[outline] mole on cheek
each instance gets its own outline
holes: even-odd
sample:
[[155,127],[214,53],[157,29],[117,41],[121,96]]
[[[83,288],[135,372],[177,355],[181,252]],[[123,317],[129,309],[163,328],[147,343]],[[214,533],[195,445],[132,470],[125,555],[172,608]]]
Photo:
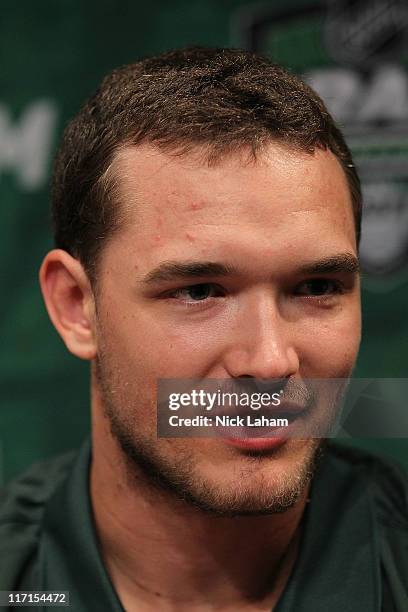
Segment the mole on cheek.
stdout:
[[187,231],[185,235],[186,237],[190,242],[194,242],[195,241],[195,237],[189,233]]

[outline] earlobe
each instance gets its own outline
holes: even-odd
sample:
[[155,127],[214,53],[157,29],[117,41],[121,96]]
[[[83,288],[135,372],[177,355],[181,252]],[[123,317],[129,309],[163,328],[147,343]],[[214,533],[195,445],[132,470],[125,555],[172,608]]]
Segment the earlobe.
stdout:
[[89,280],[83,267],[79,261],[62,249],[54,249],[47,254],[42,264],[39,275],[41,289],[49,316],[54,326],[60,335],[69,351],[81,359],[90,360],[96,356],[96,343],[94,329],[94,297]]

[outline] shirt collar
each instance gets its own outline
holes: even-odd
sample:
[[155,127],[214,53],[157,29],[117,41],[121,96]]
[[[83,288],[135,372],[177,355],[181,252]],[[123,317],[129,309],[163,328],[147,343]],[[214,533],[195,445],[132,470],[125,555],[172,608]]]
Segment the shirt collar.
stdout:
[[89,492],[89,473],[91,454],[91,445],[88,439],[81,449],[68,477],[49,502],[44,517],[44,528],[40,551],[40,581],[42,590],[70,590],[70,604],[76,612],[89,612],[89,610],[108,610],[112,612],[124,612],[103,563],[99,550]]
[[[379,542],[377,538],[368,480],[358,469],[338,460],[326,452],[315,475],[311,490],[311,500],[306,509],[303,521],[303,530],[297,559],[289,581],[274,612],[328,612],[359,612],[363,609],[375,612],[380,611],[381,591]],[[48,503],[44,516],[43,535],[40,547],[39,572],[41,590],[69,590],[71,605],[76,612],[88,612],[92,610],[109,610],[113,612],[124,612],[102,561],[94,524],[89,492],[89,472],[91,453],[91,445],[89,439],[81,449],[69,475]]]
[[367,473],[359,469],[358,465],[352,465],[326,450],[312,483],[310,499],[303,520],[303,531],[298,556],[291,577],[275,611],[318,612],[360,612],[364,610],[381,612],[381,588],[380,547],[373,509],[371,483]]

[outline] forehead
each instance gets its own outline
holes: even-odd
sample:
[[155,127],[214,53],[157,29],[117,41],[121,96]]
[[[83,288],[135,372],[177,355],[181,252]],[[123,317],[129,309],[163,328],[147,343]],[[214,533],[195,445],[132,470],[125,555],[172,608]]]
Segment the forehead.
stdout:
[[201,255],[219,255],[218,250],[241,246],[243,250],[255,246],[267,248],[271,254],[290,246],[308,250],[329,247],[355,250],[355,231],[350,192],[345,175],[338,161],[331,152],[319,150],[312,154],[291,151],[277,144],[271,144],[255,160],[244,151],[227,156],[209,167],[201,150],[180,156],[163,152],[149,145],[125,148],[118,154],[111,168],[116,180],[118,204],[124,211],[125,222],[121,234],[121,244],[126,244],[130,250],[152,264],[156,258],[177,256],[181,249],[190,251],[199,250]]

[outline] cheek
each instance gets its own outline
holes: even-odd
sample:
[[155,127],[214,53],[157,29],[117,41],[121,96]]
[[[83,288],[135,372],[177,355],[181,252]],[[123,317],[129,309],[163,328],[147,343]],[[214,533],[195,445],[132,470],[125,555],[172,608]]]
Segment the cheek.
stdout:
[[214,333],[197,328],[193,329],[169,324],[164,325],[163,321],[127,310],[125,315],[126,306],[116,304],[115,310],[111,312],[105,312],[101,326],[102,342],[104,352],[109,354],[110,361],[114,362],[124,377],[136,377],[141,385],[147,385],[158,378],[186,378],[200,376],[204,374],[209,362],[213,360],[216,353],[219,341]]
[[212,329],[207,329],[207,333],[203,333],[201,329],[191,330],[184,329],[175,334],[172,329],[165,334],[165,341],[161,340],[160,351],[153,356],[153,362],[152,367],[156,367],[159,360],[159,369],[162,377],[177,378],[188,378],[205,377],[212,366],[219,358],[219,351],[220,341],[217,335]]
[[361,321],[359,308],[345,316],[333,319],[329,322],[314,323],[303,336],[304,341],[299,344],[299,358],[301,371],[304,377],[339,378],[348,377],[353,369],[358,353],[361,336]]
[[145,358],[144,351],[144,347],[148,344],[147,339],[148,333],[146,327],[141,326],[139,320],[126,303],[119,300],[111,299],[109,305],[99,312],[97,329],[98,337],[98,346],[106,359],[116,368],[118,375],[128,378],[130,374],[134,374],[138,372]]

